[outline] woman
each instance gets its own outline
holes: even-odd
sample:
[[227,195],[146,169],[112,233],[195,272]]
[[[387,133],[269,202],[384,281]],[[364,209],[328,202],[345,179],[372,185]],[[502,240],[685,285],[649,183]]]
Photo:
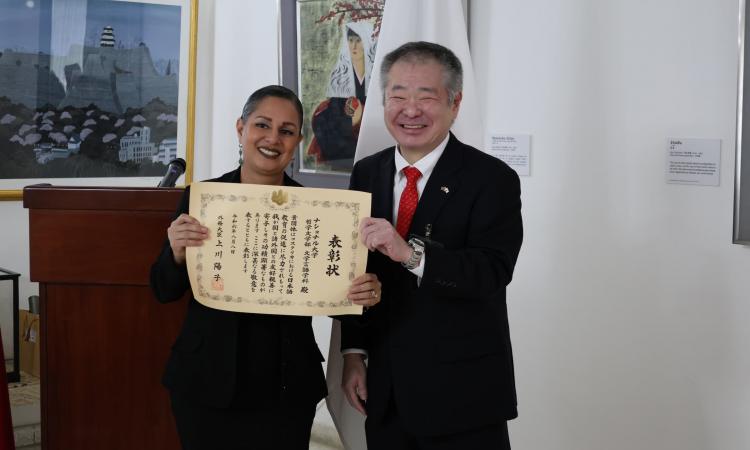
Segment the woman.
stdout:
[[337,62],[331,73],[326,99],[316,108],[311,122],[314,138],[307,150],[308,155],[315,156],[317,164],[327,164],[331,169],[351,171],[366,97],[366,92],[374,59],[375,49],[372,37],[373,25],[363,21],[347,23],[344,27],[343,37]]
[[[322,357],[315,342],[310,317],[302,317],[235,313],[208,308],[191,298],[183,328],[173,347],[163,378],[164,385],[169,389],[178,432],[184,449],[307,449],[317,403],[328,394],[321,366]],[[216,182],[300,186],[283,172],[300,141],[303,115],[301,104],[293,92],[281,86],[267,86],[253,93],[246,103],[236,125],[240,151],[240,167],[212,181]],[[160,302],[179,300],[190,287],[185,262],[186,247],[202,245],[210,231],[188,214],[189,190],[188,186],[176,215],[167,232],[168,239],[151,271],[151,286]],[[356,304],[371,306],[379,301],[381,285],[374,275],[366,274],[354,280],[347,297]]]

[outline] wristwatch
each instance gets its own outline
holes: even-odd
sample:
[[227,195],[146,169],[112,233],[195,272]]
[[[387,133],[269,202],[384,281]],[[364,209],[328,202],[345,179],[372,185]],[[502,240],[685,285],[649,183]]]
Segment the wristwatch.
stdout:
[[407,261],[401,263],[403,267],[409,270],[412,270],[419,266],[425,250],[425,245],[423,241],[417,238],[413,237],[408,241],[408,245],[413,249],[412,253],[410,257]]

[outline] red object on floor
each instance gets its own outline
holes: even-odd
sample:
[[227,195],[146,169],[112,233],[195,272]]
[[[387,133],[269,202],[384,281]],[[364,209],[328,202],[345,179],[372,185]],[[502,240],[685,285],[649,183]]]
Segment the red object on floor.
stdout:
[[[0,450],[11,450],[15,449],[12,421],[11,414],[7,376],[4,364],[0,374]],[[5,361],[1,335],[0,337],[0,361]]]

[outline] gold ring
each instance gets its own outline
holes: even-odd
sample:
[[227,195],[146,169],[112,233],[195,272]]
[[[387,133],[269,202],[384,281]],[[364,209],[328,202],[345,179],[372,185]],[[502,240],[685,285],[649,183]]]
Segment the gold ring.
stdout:
[[374,289],[370,292],[372,292],[372,297],[375,298],[378,296],[375,290]]

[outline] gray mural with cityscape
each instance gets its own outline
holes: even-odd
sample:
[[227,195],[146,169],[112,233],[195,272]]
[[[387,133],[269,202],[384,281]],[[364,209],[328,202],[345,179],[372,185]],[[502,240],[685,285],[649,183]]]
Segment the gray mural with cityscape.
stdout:
[[[177,122],[178,118],[180,7],[176,6],[96,0],[55,0],[43,2],[1,2],[0,11],[0,43],[0,179],[159,176],[163,174],[167,163],[177,156]],[[55,18],[55,3],[64,12],[67,5],[74,12],[72,26],[79,22],[82,38],[68,43],[66,50],[55,51],[60,45],[54,33],[44,32]],[[37,33],[33,41],[14,40],[12,33],[15,27],[17,33]],[[156,40],[162,56],[154,58],[147,37]],[[21,23],[38,24],[37,30],[22,29]],[[144,20],[151,14],[170,20]],[[70,33],[63,32],[63,41],[70,40]]]

